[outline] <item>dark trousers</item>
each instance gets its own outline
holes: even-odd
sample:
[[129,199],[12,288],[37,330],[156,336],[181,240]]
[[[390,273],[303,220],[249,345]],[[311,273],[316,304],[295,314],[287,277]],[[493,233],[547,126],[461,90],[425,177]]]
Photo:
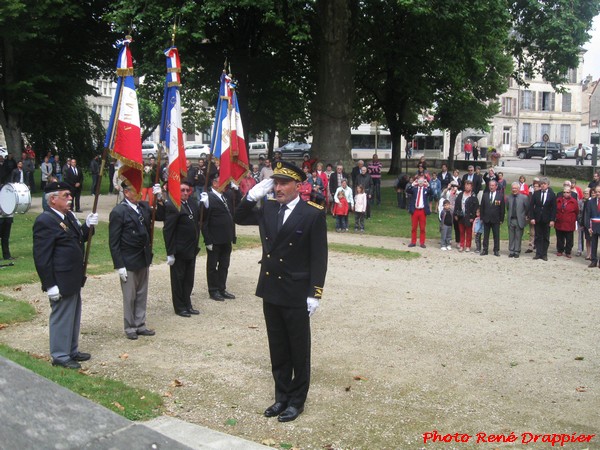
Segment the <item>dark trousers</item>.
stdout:
[[2,255],[3,259],[7,259],[11,257],[9,248],[9,244],[11,229],[13,221],[13,217],[0,217],[0,238],[2,251]]
[[176,313],[183,312],[192,309],[191,294],[193,289],[196,259],[184,259],[175,255],[175,260],[174,264],[170,266],[170,274],[172,298],[173,306]]
[[311,337],[310,328],[310,321],[306,308],[292,308],[263,302],[263,310],[266,324],[273,378],[275,382],[275,401],[289,404],[298,408],[304,405],[309,390],[310,378]]
[[373,191],[371,201],[376,203],[376,205],[380,205],[381,201],[381,179],[379,178],[372,178],[373,184]]
[[81,189],[73,189],[72,191],[73,197],[71,207],[71,211],[75,210],[79,211],[81,209],[80,207],[80,203]]
[[500,227],[499,223],[484,223],[484,236],[482,248],[483,252],[488,252],[490,231],[492,232],[493,236],[494,244],[493,251],[498,253],[499,249]]
[[566,231],[556,230],[557,244],[557,253],[564,253],[570,255],[572,250],[573,244],[573,231]]
[[595,265],[598,261],[597,253],[598,249],[598,240],[600,236],[600,235],[596,233],[592,233],[591,236],[591,260]]
[[209,251],[207,249],[207,264],[206,268],[207,272],[207,279],[208,291],[211,293],[226,290],[226,285],[228,273],[228,269],[230,264],[230,258],[232,250],[232,246],[231,242],[226,244],[213,244],[213,250]]
[[547,251],[549,246],[550,238],[550,228],[549,223],[538,223],[537,220],[534,226],[535,230],[535,240],[534,240],[536,252],[536,256],[541,257],[547,257]]

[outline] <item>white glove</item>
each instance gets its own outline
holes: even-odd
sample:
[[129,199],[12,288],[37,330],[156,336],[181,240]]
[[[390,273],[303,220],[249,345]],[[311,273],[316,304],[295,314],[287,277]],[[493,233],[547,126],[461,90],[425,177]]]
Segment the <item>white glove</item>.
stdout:
[[61,299],[61,295],[59,291],[58,285],[54,285],[56,286],[53,286],[47,290],[47,294],[51,302],[55,302],[60,300]]
[[274,181],[270,178],[269,178],[262,181],[256,185],[248,191],[247,198],[251,201],[257,201],[265,196],[269,192],[273,189]]
[[173,255],[168,255],[167,258],[167,265],[172,266],[175,262],[175,256]]
[[206,245],[206,248],[208,251],[212,251],[213,249],[213,244],[208,244],[210,245]]
[[233,190],[239,190],[239,186],[234,183],[236,182],[231,181],[230,186]]
[[90,213],[86,218],[86,224],[88,227],[98,225],[98,214],[96,213]]
[[162,198],[162,189],[160,185],[161,184],[154,184],[152,190],[153,195],[157,196],[158,198]]
[[310,317],[315,313],[319,306],[319,300],[315,298],[311,297],[307,297],[307,309]]
[[200,202],[204,204],[205,208],[209,208],[209,198],[207,193],[206,192],[202,192],[200,196]]
[[127,270],[124,266],[123,268],[119,268],[117,271],[122,282],[126,282],[128,277],[127,276]]

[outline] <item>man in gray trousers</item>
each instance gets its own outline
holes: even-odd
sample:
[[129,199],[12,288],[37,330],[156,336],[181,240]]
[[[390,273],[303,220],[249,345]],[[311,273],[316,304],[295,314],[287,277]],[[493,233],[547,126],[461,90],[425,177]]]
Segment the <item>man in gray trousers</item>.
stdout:
[[51,307],[49,325],[50,351],[53,365],[74,369],[81,368],[80,362],[89,360],[91,355],[78,350],[81,313],[81,290],[84,279],[84,249],[83,244],[88,238],[91,225],[98,225],[98,215],[94,213],[87,216],[85,224],[81,225],[70,209],[73,198],[68,184],[61,182],[54,182],[46,185],[44,191],[49,208],[36,218],[33,228],[33,254],[35,266],[42,285],[42,290],[47,292]]
[[511,194],[507,196],[506,202],[507,208],[509,239],[509,257],[519,258],[521,250],[521,244],[524,228],[527,223],[527,216],[529,208],[529,197],[519,192],[520,184],[517,182],[513,182],[511,186]]
[[121,186],[123,191],[124,200],[111,211],[109,218],[109,245],[114,266],[118,273],[123,295],[124,319],[124,330],[128,339],[137,340],[139,335],[146,336],[155,336],[155,331],[146,327],[146,310],[148,286],[149,268],[152,258],[150,243],[150,233],[151,211],[148,203],[139,201],[139,196],[129,184],[123,182]]

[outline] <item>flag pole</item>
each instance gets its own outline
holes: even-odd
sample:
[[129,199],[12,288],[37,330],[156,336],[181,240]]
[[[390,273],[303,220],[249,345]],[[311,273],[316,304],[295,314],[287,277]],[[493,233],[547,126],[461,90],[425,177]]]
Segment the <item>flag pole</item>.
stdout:
[[[153,195],[152,209],[151,214],[150,241],[150,250],[152,253],[153,245],[154,233],[156,216],[157,202],[157,195]],[[159,184],[160,168],[163,144],[161,142],[158,147],[156,166],[155,182],[154,185]]]
[[[108,154],[108,147],[104,147],[103,151],[100,171],[94,195],[95,195],[92,209],[92,213],[96,213],[98,205],[101,184]],[[86,246],[84,260],[84,274],[83,283],[84,285],[87,278],[87,270],[89,258],[91,250],[92,240],[95,230],[95,226],[91,224]],[[118,117],[121,104],[123,87],[123,83],[119,82],[118,101],[115,117]],[[117,127],[113,125],[111,132],[111,137],[109,143],[109,145],[113,143],[115,136]],[[112,183],[111,179],[108,183]]]

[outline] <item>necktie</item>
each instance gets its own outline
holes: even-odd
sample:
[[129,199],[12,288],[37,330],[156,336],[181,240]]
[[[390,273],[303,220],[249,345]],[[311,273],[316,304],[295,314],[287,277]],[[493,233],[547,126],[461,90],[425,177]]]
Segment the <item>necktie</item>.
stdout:
[[417,196],[415,208],[419,208],[421,203],[422,189],[423,188],[419,187]]
[[277,229],[278,233],[281,229],[283,225],[285,213],[287,206],[285,205],[281,205],[278,214]]
[[513,199],[511,211],[511,218],[515,218],[517,217],[516,208],[517,196],[515,195],[513,195]]
[[546,191],[542,191],[542,205],[545,204],[546,198]]

